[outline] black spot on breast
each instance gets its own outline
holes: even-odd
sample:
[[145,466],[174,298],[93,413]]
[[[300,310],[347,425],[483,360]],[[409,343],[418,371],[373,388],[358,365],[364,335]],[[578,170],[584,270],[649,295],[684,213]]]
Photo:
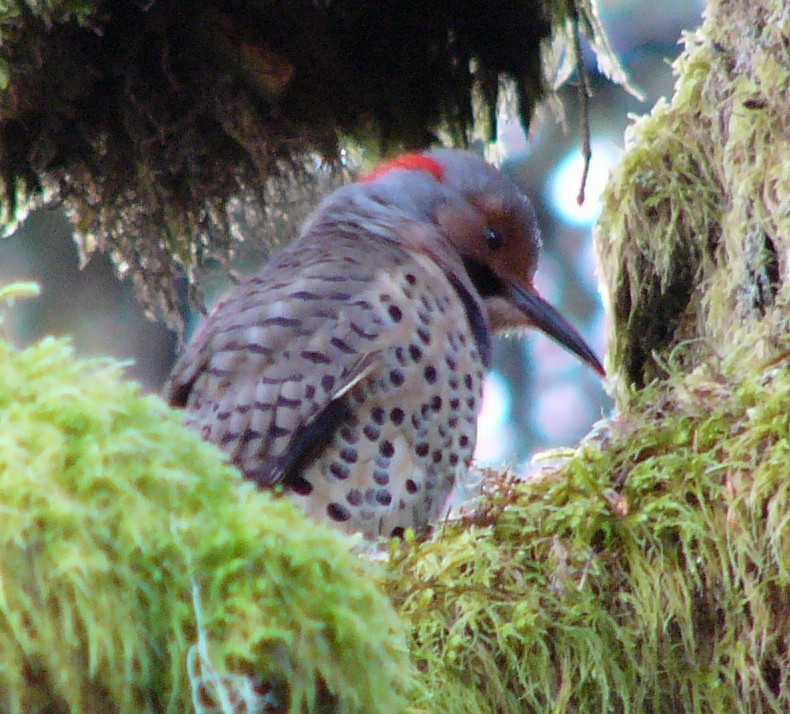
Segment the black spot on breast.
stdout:
[[403,422],[405,415],[403,410],[398,407],[394,407],[390,412],[390,418],[391,422],[395,425],[399,425]]
[[342,522],[348,521],[351,517],[350,511],[343,505],[337,502],[333,502],[327,505],[327,514],[333,521]]
[[405,380],[404,373],[397,369],[390,371],[389,379],[392,385],[397,387],[402,385]]
[[419,485],[415,481],[411,479],[406,479],[405,485],[407,493],[412,494],[416,493],[420,489]]
[[349,504],[353,506],[358,506],[362,504],[363,500],[362,492],[358,489],[351,489],[346,495],[346,499]]
[[329,469],[331,474],[336,478],[340,480],[344,480],[348,478],[349,474],[349,468],[343,464],[336,462],[331,462]]
[[353,389],[351,393],[353,399],[355,403],[359,405],[363,404],[366,400],[366,395],[365,390],[359,387]]
[[430,448],[428,443],[422,442],[417,444],[415,448],[415,452],[418,456],[423,457],[427,456],[429,452]]
[[385,417],[385,410],[381,407],[375,407],[371,413],[371,417],[376,424],[381,425],[384,423]]
[[436,370],[432,365],[428,365],[424,370],[424,376],[426,381],[430,384],[434,384],[437,378],[437,374]]
[[388,313],[393,322],[400,322],[402,318],[402,312],[400,308],[395,305],[390,305],[388,309]]
[[377,503],[381,505],[386,506],[390,505],[392,501],[392,496],[387,489],[382,488],[377,490],[375,499]]
[[357,462],[358,458],[358,454],[356,449],[350,448],[344,448],[340,450],[340,458],[347,463],[352,464]]
[[363,428],[363,433],[369,441],[376,441],[380,436],[381,432],[378,428],[370,424],[366,424]]
[[394,446],[389,440],[385,440],[380,443],[379,447],[379,451],[381,455],[387,458],[391,458],[394,454]]
[[357,431],[352,429],[349,425],[344,425],[339,432],[342,439],[349,444],[353,444],[357,443],[359,439],[359,435]]

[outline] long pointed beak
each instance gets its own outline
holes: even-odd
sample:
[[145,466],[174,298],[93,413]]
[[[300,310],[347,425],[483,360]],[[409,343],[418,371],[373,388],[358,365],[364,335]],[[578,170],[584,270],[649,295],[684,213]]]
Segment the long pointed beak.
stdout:
[[593,368],[602,377],[606,376],[605,370],[598,358],[576,329],[564,318],[560,312],[536,293],[521,286],[511,283],[511,292],[510,299],[522,312],[526,314],[533,326],[539,329]]

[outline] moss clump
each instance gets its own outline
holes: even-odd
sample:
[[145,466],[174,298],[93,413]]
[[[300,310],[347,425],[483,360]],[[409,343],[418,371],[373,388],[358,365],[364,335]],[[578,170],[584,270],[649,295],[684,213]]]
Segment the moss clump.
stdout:
[[[132,274],[147,307],[178,322],[179,298],[173,283],[185,271],[190,278],[212,258],[226,259],[240,235],[267,243],[292,236],[306,205],[314,205],[314,194],[340,181],[339,144],[372,146],[376,155],[383,149],[428,146],[441,131],[458,144],[469,139],[474,125],[473,96],[488,136],[494,132],[500,78],[509,77],[518,98],[516,112],[526,124],[544,91],[540,51],[551,32],[551,13],[544,3],[498,0],[481,5],[460,0],[437,4],[298,0],[290,3],[163,0],[119,2],[104,0],[51,0],[42,4],[13,0],[0,8],[0,220],[5,229],[40,199],[61,201],[70,212],[82,251],[107,250],[120,270]],[[557,3],[558,27],[568,15],[565,2]]]
[[627,87],[627,79],[609,45],[591,0],[538,2],[449,0],[437,3],[342,0],[277,2],[198,0],[49,0],[42,2],[9,1],[0,5],[0,223],[7,232],[30,206],[45,201],[62,203],[69,213],[84,257],[97,249],[107,252],[121,273],[132,275],[144,306],[176,326],[180,324],[177,279],[186,274],[193,286],[207,265],[228,260],[240,239],[257,240],[262,247],[292,237],[317,195],[341,183],[340,148],[353,157],[369,149],[368,162],[384,152],[425,147],[441,139],[456,145],[495,138],[497,113],[504,109],[528,126],[535,107],[549,87],[568,79],[575,54],[559,51],[576,31],[587,36],[607,76]]
[[688,369],[700,364],[710,347],[724,355],[735,345],[752,344],[753,354],[745,359],[745,367],[778,352],[780,338],[790,331],[790,118],[787,108],[787,88],[790,84],[790,31],[785,0],[738,0],[734,2],[708,2],[704,26],[686,37],[686,48],[675,64],[678,79],[672,101],[658,103],[649,116],[638,119],[626,135],[627,153],[610,180],[596,237],[613,324],[608,353],[609,373],[618,379],[619,397],[627,398],[627,384],[642,386],[664,373],[660,362],[684,340],[701,338],[699,351],[687,350]]
[[353,554],[348,540],[308,521],[290,502],[257,491],[222,461],[222,454],[190,433],[157,398],[141,396],[136,385],[119,380],[121,366],[106,360],[76,361],[67,341],[47,339],[21,352],[0,341],[0,695],[3,712],[151,712],[218,711],[223,697],[240,711],[320,711],[392,713],[399,710],[410,671],[400,623],[386,598],[377,590],[370,567]]
[[528,482],[501,482],[495,488],[482,517],[446,526],[434,541],[397,548],[387,586],[410,630],[412,654],[430,696],[413,703],[414,712],[704,712],[787,712],[790,708],[790,623],[786,615],[790,592],[790,373],[771,364],[741,380],[732,368],[704,368],[682,377],[674,363],[670,380],[633,395],[635,410],[607,424],[568,462]]

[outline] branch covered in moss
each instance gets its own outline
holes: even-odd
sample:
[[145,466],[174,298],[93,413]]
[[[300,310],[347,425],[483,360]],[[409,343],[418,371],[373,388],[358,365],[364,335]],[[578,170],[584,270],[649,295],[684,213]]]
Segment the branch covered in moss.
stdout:
[[413,702],[414,712],[476,713],[567,712],[784,712],[790,710],[790,623],[785,615],[790,592],[790,486],[786,477],[790,456],[790,373],[767,363],[740,381],[730,367],[707,367],[683,376],[677,362],[670,380],[633,394],[633,411],[602,426],[574,458],[528,482],[503,481],[494,487],[485,517],[445,526],[433,541],[397,548],[385,585],[409,628],[411,652],[430,698]]
[[754,353],[744,359],[744,368],[781,350],[781,338],[790,332],[790,117],[790,31],[785,0],[709,2],[703,27],[686,37],[686,48],[674,65],[678,78],[672,101],[658,103],[650,115],[637,120],[626,135],[627,151],[604,193],[605,208],[596,232],[604,286],[613,321],[608,352],[609,373],[616,377],[619,395],[626,400],[628,384],[644,385],[665,374],[660,364],[683,341],[695,340],[700,350],[686,350],[689,370],[701,363],[711,349],[724,356],[735,346],[751,345]]
[[411,676],[402,627],[385,596],[376,588],[372,568],[353,554],[349,540],[310,521],[289,500],[258,491],[223,461],[223,455],[180,424],[180,418],[155,397],[142,396],[136,385],[119,380],[121,366],[108,360],[76,361],[67,341],[48,339],[19,352],[0,340],[0,710],[22,714],[57,711],[147,712],[222,711],[222,701],[234,703],[231,711],[303,712],[328,711],[391,714],[400,710]]

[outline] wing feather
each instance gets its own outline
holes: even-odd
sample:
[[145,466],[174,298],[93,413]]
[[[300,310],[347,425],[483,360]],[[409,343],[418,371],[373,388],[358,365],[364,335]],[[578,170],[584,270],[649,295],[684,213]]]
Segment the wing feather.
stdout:
[[357,383],[375,377],[386,351],[407,343],[418,327],[410,309],[390,309],[393,304],[408,302],[409,283],[404,280],[404,273],[419,273],[424,270],[395,245],[369,252],[364,269],[356,268],[353,275],[340,279],[350,269],[343,257],[345,248],[341,244],[331,257],[324,250],[316,257],[303,247],[297,258],[287,250],[256,277],[239,285],[209,316],[178,361],[166,390],[167,401],[188,411],[187,423],[224,449],[247,476],[264,485],[273,485],[290,477],[309,460],[348,413],[347,397]]

